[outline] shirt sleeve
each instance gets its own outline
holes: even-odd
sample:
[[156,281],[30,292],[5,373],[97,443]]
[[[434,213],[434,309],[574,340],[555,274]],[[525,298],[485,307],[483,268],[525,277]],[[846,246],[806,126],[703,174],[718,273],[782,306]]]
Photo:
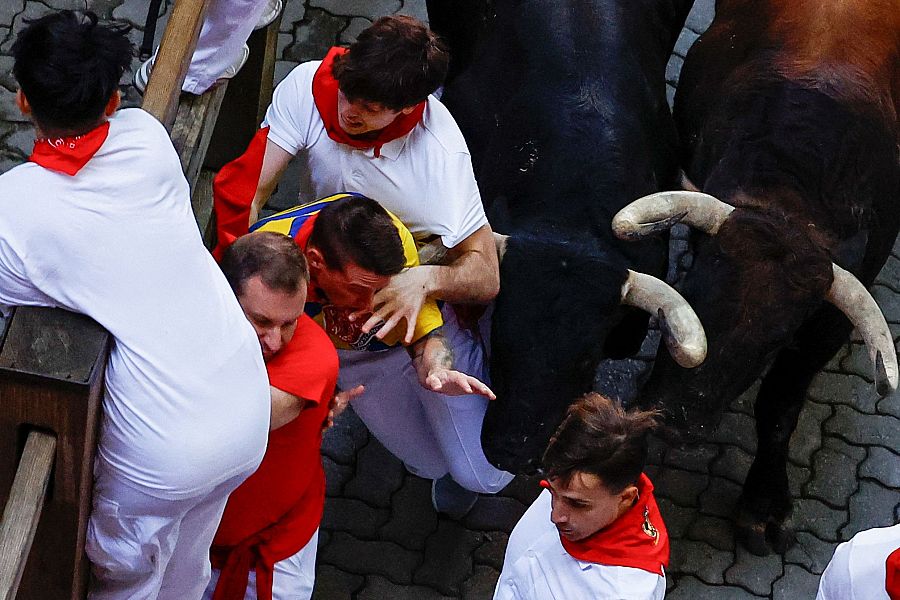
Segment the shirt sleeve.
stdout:
[[4,239],[0,238],[0,304],[15,306],[17,305],[46,306],[56,307],[58,303],[41,291],[26,274],[26,270],[24,262],[12,249]]
[[327,402],[335,390],[338,370],[338,362],[336,350],[325,332],[308,317],[304,314],[298,322],[298,326],[290,343],[266,364],[271,386],[300,398],[319,404]]
[[298,64],[274,90],[272,102],[267,110],[263,126],[269,125],[268,139],[289,153],[295,155],[308,145],[308,135],[311,121],[315,114],[316,109],[312,94],[312,77],[320,61]]
[[850,600],[854,597],[851,587],[851,578],[849,561],[851,546],[851,542],[845,542],[838,545],[831,560],[823,573],[819,583],[816,600]]
[[474,175],[470,155],[466,152],[456,152],[444,162],[444,171],[441,186],[437,195],[441,206],[435,208],[444,215],[442,221],[450,225],[449,230],[440,233],[442,242],[447,248],[453,248],[488,222]]

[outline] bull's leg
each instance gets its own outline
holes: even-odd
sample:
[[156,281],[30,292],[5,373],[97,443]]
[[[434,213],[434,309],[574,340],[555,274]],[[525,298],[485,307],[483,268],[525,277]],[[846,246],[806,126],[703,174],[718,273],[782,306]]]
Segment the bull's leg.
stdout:
[[756,456],[746,479],[740,503],[737,522],[738,534],[747,549],[761,556],[769,552],[769,546],[781,554],[794,543],[794,533],[785,522],[791,513],[792,505],[786,470],[789,442],[796,425],[806,392],[812,379],[849,337],[851,326],[841,312],[826,306],[799,330],[794,345],[781,351],[762,383],[755,405],[756,428],[758,441]]

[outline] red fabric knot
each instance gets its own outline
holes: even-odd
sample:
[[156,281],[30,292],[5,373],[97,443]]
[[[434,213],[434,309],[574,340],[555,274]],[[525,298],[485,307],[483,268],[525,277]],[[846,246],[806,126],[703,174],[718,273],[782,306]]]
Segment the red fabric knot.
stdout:
[[48,169],[73,176],[86,165],[104,143],[108,136],[110,125],[108,121],[104,123],[83,135],[57,138],[39,138],[35,140],[34,149],[28,160]]

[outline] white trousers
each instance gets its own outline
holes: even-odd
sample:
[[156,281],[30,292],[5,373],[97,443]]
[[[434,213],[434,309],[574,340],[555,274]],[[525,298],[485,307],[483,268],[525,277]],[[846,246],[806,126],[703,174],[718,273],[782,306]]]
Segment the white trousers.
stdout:
[[194,94],[201,94],[211,87],[222,74],[239,56],[242,46],[246,42],[267,5],[268,0],[211,0],[187,74],[182,90]]
[[219,485],[206,495],[188,499],[166,500],[149,495],[121,481],[102,461],[97,460],[92,512],[87,529],[86,552],[92,564],[93,579],[88,600],[129,600],[133,599],[198,600],[206,587],[210,574],[209,549],[223,513],[228,496],[251,472],[244,473]]
[[[319,530],[317,529],[310,540],[297,554],[275,563],[273,571],[273,581],[272,600],[310,600],[313,591],[315,578],[315,568]],[[257,600],[256,578],[255,571],[250,571],[248,581],[248,586],[244,595],[245,600]],[[210,581],[203,596],[203,600],[211,600],[219,577],[219,570],[213,569]]]
[[[513,475],[496,468],[485,459],[481,444],[481,428],[489,399],[478,395],[448,396],[426,390],[420,385],[410,358],[405,349],[398,347],[383,352],[339,351],[340,363],[339,384],[342,389],[349,389],[359,384],[367,386],[365,392],[352,402],[355,411],[373,434],[387,449],[405,463],[410,471],[424,478],[437,479],[448,473],[464,488],[480,493],[497,493],[512,480]],[[455,369],[473,376],[489,384],[486,363],[486,350],[480,340],[489,338],[461,328],[452,309],[446,303],[442,311],[445,323],[442,330],[452,349]],[[489,335],[489,313],[482,320],[484,335]]]

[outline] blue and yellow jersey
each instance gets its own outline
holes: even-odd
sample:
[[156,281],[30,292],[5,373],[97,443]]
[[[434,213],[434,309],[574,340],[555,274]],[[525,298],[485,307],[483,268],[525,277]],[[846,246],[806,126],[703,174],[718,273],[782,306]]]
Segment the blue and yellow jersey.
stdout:
[[[304,311],[324,328],[337,348],[377,351],[401,344],[406,331],[406,319],[402,320],[383,340],[376,339],[374,330],[365,335],[359,330],[365,319],[350,322],[348,318],[351,311],[343,307],[335,306],[317,298],[312,289]],[[340,193],[274,214],[255,223],[249,230],[273,231],[291,236],[301,248],[305,249],[317,215],[323,206],[332,202],[352,201],[361,195],[352,193]],[[441,313],[435,301],[428,297],[419,313],[413,337],[413,343],[443,324]],[[419,266],[417,246],[412,235],[399,219],[388,211],[401,239],[406,260],[405,268]],[[315,288],[315,282],[311,282],[311,288]]]

